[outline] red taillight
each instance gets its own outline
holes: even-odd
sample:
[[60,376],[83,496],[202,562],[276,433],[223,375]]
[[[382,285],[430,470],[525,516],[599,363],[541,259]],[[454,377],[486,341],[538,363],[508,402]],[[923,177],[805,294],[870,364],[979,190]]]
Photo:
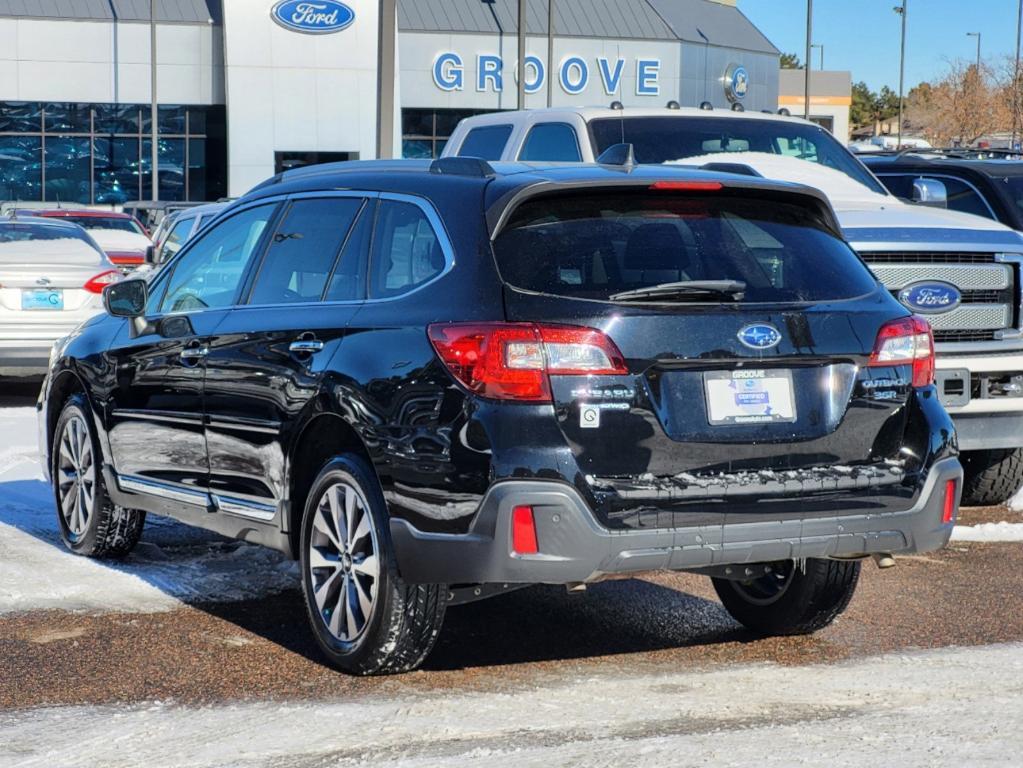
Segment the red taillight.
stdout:
[[540,402],[551,402],[549,375],[620,375],[628,373],[621,354],[610,339],[599,330],[581,327],[542,325],[530,323],[432,324],[427,331],[438,355],[458,381],[471,391],[488,398]]
[[947,524],[952,523],[955,516],[957,496],[957,481],[953,479],[946,481],[945,490],[942,523]]
[[929,323],[918,315],[886,323],[879,331],[870,360],[869,365],[876,366],[912,365],[912,387],[923,387],[933,383],[935,370],[933,334]]
[[657,181],[650,185],[649,190],[672,191],[718,191],[724,187],[720,182],[712,181],[671,181],[664,180]]
[[122,277],[121,273],[116,270],[108,270],[94,276],[84,284],[83,289],[91,293],[100,294],[106,286],[119,281]]
[[512,519],[512,548],[514,553],[522,555],[539,553],[533,509],[529,506],[518,506],[513,508]]

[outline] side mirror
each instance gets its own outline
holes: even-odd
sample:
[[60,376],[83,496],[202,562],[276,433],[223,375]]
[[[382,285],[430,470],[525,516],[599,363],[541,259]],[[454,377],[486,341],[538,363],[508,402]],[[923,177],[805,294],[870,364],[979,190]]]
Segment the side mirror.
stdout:
[[942,208],[947,208],[947,190],[944,183],[935,179],[925,178],[918,178],[913,180],[911,199],[914,203],[931,207]]
[[144,258],[144,263],[152,265],[156,265],[156,251],[155,246],[151,244],[146,248]]
[[148,299],[148,292],[147,281],[140,279],[128,279],[105,287],[103,293],[103,300],[106,311],[114,317],[137,318],[144,315]]

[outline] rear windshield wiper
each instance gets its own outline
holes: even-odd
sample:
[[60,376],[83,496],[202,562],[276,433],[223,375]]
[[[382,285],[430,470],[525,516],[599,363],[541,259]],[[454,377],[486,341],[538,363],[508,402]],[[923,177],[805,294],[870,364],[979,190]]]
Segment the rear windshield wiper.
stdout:
[[670,282],[617,293],[609,297],[611,301],[640,301],[650,299],[684,299],[697,298],[713,295],[729,298],[734,301],[738,301],[743,298],[746,287],[746,282],[735,280],[693,280],[691,281]]

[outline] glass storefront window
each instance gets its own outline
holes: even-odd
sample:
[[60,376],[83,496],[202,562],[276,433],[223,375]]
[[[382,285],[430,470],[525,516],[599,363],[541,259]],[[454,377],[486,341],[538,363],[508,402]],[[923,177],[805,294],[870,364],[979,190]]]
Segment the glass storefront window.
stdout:
[[[115,204],[150,196],[149,105],[117,104],[0,102],[0,199]],[[171,201],[216,199],[225,193],[226,175],[225,111],[223,106],[160,105],[159,114],[160,199]]]
[[44,201],[87,203],[91,203],[91,168],[90,141],[87,137],[47,136],[44,155],[45,173]]
[[82,133],[87,134],[91,133],[91,113],[92,105],[88,104],[66,103],[48,103],[43,105],[45,113],[45,132],[51,132]]
[[95,112],[95,133],[120,134],[138,134],[140,130],[139,112],[142,107],[138,105],[126,105],[113,104],[109,105],[96,105]]
[[42,138],[37,136],[0,136],[0,199],[18,201],[40,201],[42,193]]
[[94,141],[94,202],[102,204],[121,204],[129,200],[135,200],[140,198],[139,139],[129,137],[117,138],[101,137]]
[[402,155],[406,158],[434,158],[439,156],[459,121],[470,116],[487,113],[492,110],[426,109],[402,109]]
[[41,131],[42,112],[40,103],[22,102],[0,102],[0,133],[10,132],[15,133],[33,133]]

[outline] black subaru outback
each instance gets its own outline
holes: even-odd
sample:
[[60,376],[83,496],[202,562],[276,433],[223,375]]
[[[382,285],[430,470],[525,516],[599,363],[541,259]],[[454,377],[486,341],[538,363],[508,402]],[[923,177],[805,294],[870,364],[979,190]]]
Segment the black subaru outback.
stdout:
[[816,190],[762,179],[669,168],[491,166],[468,158],[433,162],[354,163],[295,170],[273,178],[233,205],[148,282],[128,279],[106,290],[107,315],[90,321],[57,346],[40,401],[40,426],[65,544],[85,556],[123,556],[137,543],[148,512],[276,548],[299,560],[312,632],[331,664],[359,674],[406,671],[420,664],[438,636],[446,606],[530,583],[582,585],[612,574],[672,568],[710,575],[727,611],[757,634],[807,633],[827,625],[847,606],[864,557],[933,550],[946,544],[956,514],[961,476],[953,428],[934,393],[931,329],[896,302],[843,241],[829,203]]

